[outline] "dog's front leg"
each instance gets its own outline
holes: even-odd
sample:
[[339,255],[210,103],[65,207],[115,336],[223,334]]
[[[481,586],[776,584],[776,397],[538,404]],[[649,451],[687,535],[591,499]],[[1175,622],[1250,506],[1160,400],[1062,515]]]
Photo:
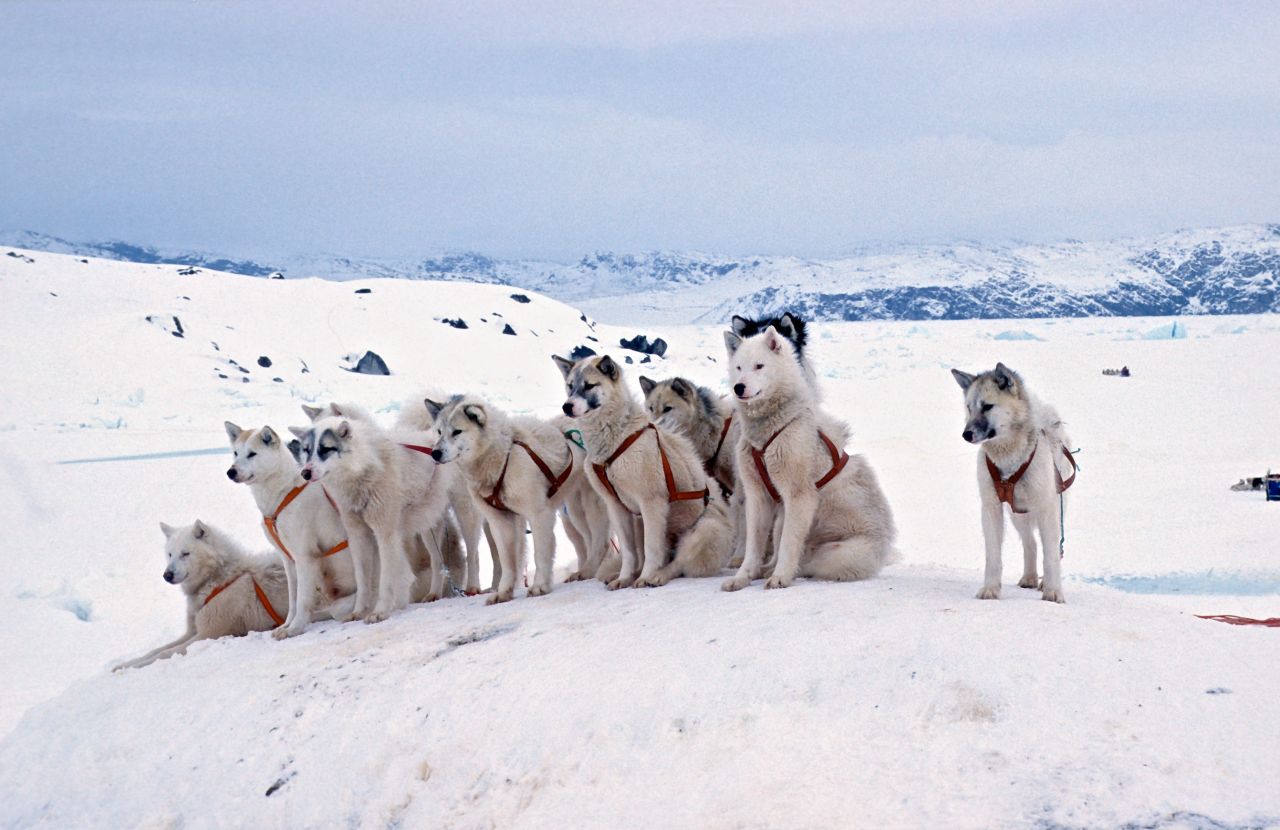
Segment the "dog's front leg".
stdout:
[[319,561],[304,552],[294,565],[295,576],[290,588],[296,590],[294,611],[290,618],[281,626],[272,631],[272,636],[276,639],[282,639],[302,633],[311,622],[317,598],[317,589],[321,578]]
[[635,582],[637,569],[636,552],[637,534],[635,530],[634,517],[621,505],[610,499],[607,505],[610,522],[620,550],[621,569],[618,577],[606,584],[609,590],[629,587]]
[[434,527],[425,529],[419,536],[428,553],[430,565],[430,590],[424,598],[424,602],[434,602],[444,597],[445,573],[444,554],[442,544],[447,533],[447,521],[442,521]]
[[340,619],[341,623],[367,617],[371,613],[376,602],[378,588],[377,571],[377,541],[370,528],[362,521],[354,517],[348,521],[343,518],[348,540],[348,551],[352,559],[356,589],[354,606],[350,614]]
[[789,587],[793,582],[805,551],[806,544],[820,497],[817,489],[807,486],[797,492],[787,493],[783,496],[784,500],[780,537],[775,539],[775,554],[776,560],[772,575],[766,580],[765,589]]
[[369,623],[377,623],[385,620],[393,613],[407,605],[413,577],[406,553],[402,517],[395,516],[384,521],[374,530],[377,543],[379,571],[377,602],[371,614],[364,619]]
[[458,521],[466,552],[467,573],[465,579],[464,591],[469,597],[480,593],[479,570],[479,549],[482,520],[470,496],[466,494],[460,494],[452,500],[455,515]]
[[1036,533],[1037,528],[1029,515],[1025,514],[1012,514],[1011,519],[1022,545],[1024,566],[1022,575],[1018,583],[1019,587],[1034,589],[1040,587],[1038,572]]
[[179,637],[171,642],[156,648],[137,658],[114,665],[111,670],[115,672],[130,668],[141,668],[157,660],[166,658],[177,652],[177,648],[183,650],[198,638],[197,632],[193,616],[189,616],[186,631]]
[[552,588],[555,553],[555,511],[549,507],[536,513],[531,517],[529,522],[533,535],[535,566],[534,581],[528,592],[529,596],[540,596],[550,592]]
[[297,581],[297,565],[296,561],[285,555],[280,551],[280,560],[286,575],[288,602],[288,608],[285,621],[281,628],[286,628],[291,625],[297,613],[299,595]]
[[1042,599],[1058,603],[1065,603],[1065,597],[1062,586],[1061,565],[1060,555],[1061,549],[1061,529],[1059,511],[1059,505],[1055,504],[1053,508],[1042,511],[1039,520],[1040,535],[1043,552],[1043,567],[1044,575]]
[[746,544],[743,562],[735,576],[721,584],[724,591],[735,591],[744,588],[754,579],[759,577],[764,556],[765,548],[774,519],[775,506],[762,487],[751,488],[744,485],[746,489],[744,519],[746,526]]
[[514,514],[506,514],[486,506],[482,509],[486,519],[486,524],[495,537],[500,563],[494,574],[501,574],[493,594],[487,601],[487,605],[510,601],[514,595],[515,582],[518,569],[519,549],[522,541],[524,520]]
[[998,599],[1000,595],[1002,576],[1002,547],[1005,528],[1002,503],[994,498],[984,498],[982,505],[982,523],[986,552],[986,559],[983,585],[977,595],[978,599]]
[[639,579],[634,583],[634,587],[657,587],[668,581],[657,576],[658,572],[665,566],[667,551],[667,528],[670,505],[666,499],[658,498],[641,504],[641,512],[643,535],[644,561]]

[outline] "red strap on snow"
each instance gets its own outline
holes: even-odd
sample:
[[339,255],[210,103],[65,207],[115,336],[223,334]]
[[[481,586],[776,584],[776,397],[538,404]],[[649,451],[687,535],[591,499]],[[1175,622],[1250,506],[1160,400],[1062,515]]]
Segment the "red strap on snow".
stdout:
[[[264,516],[263,524],[271,539],[285,557],[291,561],[295,561],[293,556],[288,550],[278,532],[277,523],[281,512],[288,506],[309,486],[310,481],[292,489],[288,493],[270,516]],[[347,540],[343,540],[342,542],[321,554],[321,558],[326,558],[348,548],[349,544]],[[327,499],[336,512],[340,512],[336,504],[326,489],[324,493]]]
[[[771,479],[764,458],[764,454],[773,442],[793,421],[787,423],[777,431],[758,449],[754,447],[750,448],[755,467],[767,491],[775,503],[781,503],[782,499]],[[831,456],[832,466],[826,474],[815,483],[816,489],[821,490],[843,470],[850,458],[847,453],[839,449],[829,437],[819,430],[818,435]]]
[[1280,628],[1280,618],[1256,619],[1230,615],[1196,615],[1198,618],[1203,619],[1221,622],[1233,625],[1244,626],[1258,626],[1276,628]]
[[[252,583],[259,602],[277,627],[283,624],[284,620],[276,611],[264,591],[256,580],[251,578]],[[206,606],[218,595],[246,574],[242,573],[226,583],[217,587],[208,595],[203,603],[202,607]]]
[[601,483],[618,504],[626,508],[607,475],[607,468],[632,446],[647,430],[653,430],[662,465],[669,503],[699,499],[708,502],[710,494],[709,488],[705,487],[699,491],[679,491],[674,476],[668,457],[662,444],[660,434],[655,425],[651,423],[629,436],[619,446],[603,463],[594,463],[593,468]]

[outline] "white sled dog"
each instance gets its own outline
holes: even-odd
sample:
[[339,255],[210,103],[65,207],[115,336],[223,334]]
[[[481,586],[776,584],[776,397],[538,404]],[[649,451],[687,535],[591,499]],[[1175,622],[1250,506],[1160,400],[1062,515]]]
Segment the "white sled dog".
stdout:
[[[1001,591],[1004,526],[1003,505],[1008,504],[1012,521],[1023,546],[1023,572],[1018,585],[1025,588],[1041,588],[1043,600],[1065,603],[1060,567],[1062,494],[1074,481],[1076,467],[1064,426],[1056,411],[1033,397],[1018,374],[999,362],[994,370],[975,375],[952,369],[952,374],[964,392],[967,419],[962,438],[981,447],[976,462],[986,554],[984,584],[976,596],[981,599],[998,599]],[[1036,534],[1038,529],[1043,556],[1043,582],[1038,581]]]
[[[179,638],[140,657],[114,666],[115,670],[141,667],[186,651],[190,645],[200,640],[229,636],[242,636],[250,632],[271,630],[285,622],[280,612],[285,609],[288,598],[285,572],[274,554],[249,555],[218,529],[197,520],[191,525],[175,528],[161,522],[160,527],[165,537],[166,565],[163,579],[181,587],[187,598],[186,630]],[[340,614],[351,605],[350,599],[342,603],[335,587],[330,595],[336,604],[330,610]]]
[[430,556],[431,587],[424,598],[429,601],[443,596],[446,554],[462,568],[456,531],[451,534],[448,512],[453,473],[425,457],[430,448],[420,443],[421,433],[387,433],[371,420],[353,416],[332,415],[318,418],[309,428],[290,427],[300,441],[301,477],[306,481],[322,484],[338,505],[356,562],[375,552],[378,571],[376,600],[371,611],[359,615],[372,624],[381,621],[410,602],[415,584],[412,562],[419,541]]
[[815,395],[791,343],[772,328],[745,340],[731,331],[725,332],[730,377],[743,434],[736,449],[738,470],[746,498],[746,555],[738,573],[722,585],[725,590],[739,590],[761,575],[767,537],[780,508],[781,522],[775,533],[776,560],[765,588],[788,587],[797,575],[830,580],[858,580],[876,575],[892,554],[896,532],[890,507],[868,462],[861,456],[850,456],[842,450],[848,439],[848,427],[818,410]]
[[[729,557],[733,537],[728,512],[718,488],[703,469],[701,460],[687,438],[649,422],[644,411],[624,385],[621,368],[609,356],[584,358],[576,363],[555,355],[554,360],[565,379],[568,398],[561,409],[580,425],[589,464],[588,481],[606,503],[612,528],[621,550],[620,575],[608,583],[608,588],[659,586],[678,576],[711,576],[722,570]],[[676,554],[669,565],[666,557],[673,546]],[[643,543],[643,559],[638,553]]]
[[471,495],[498,540],[503,578],[489,604],[512,600],[517,574],[523,572],[521,558],[526,521],[532,530],[536,576],[528,590],[529,596],[541,596],[552,590],[555,549],[555,526],[557,511],[571,493],[583,485],[582,468],[563,433],[554,425],[529,417],[511,417],[478,396],[463,395],[442,403],[426,399],[427,410],[433,413],[439,434],[432,457],[439,464],[457,463]]
[[263,518],[263,532],[281,556],[288,584],[288,611],[284,625],[274,631],[273,636],[280,639],[302,633],[310,623],[318,606],[324,603],[328,585],[339,585],[344,595],[354,594],[353,608],[362,593],[368,595],[371,574],[356,571],[349,553],[345,529],[338,509],[321,487],[302,480],[296,461],[281,438],[268,425],[257,429],[244,429],[229,421],[224,424],[233,452],[233,462],[226,472],[231,481],[247,485]]

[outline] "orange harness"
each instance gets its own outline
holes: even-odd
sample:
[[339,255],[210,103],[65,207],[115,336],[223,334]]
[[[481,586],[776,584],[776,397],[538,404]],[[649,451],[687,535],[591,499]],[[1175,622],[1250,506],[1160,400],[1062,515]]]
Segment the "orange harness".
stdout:
[[[288,550],[278,532],[277,523],[281,512],[290,504],[310,485],[309,481],[289,491],[271,516],[264,516],[263,521],[264,527],[272,540],[284,556],[291,562],[295,561],[294,557]],[[320,558],[329,557],[349,547],[349,541],[345,540],[322,554]],[[332,498],[325,489],[324,493],[327,499],[336,512],[341,513]]]
[[678,491],[669,459],[661,442],[660,434],[655,425],[650,423],[626,438],[604,463],[593,463],[593,469],[598,479],[613,499],[630,512],[623,502],[608,477],[607,468],[622,455],[648,430],[653,430],[660,456],[668,495],[668,503],[699,499],[706,504],[709,499],[710,490],[706,487],[699,491]]
[[704,467],[708,475],[714,477],[714,472],[718,458],[724,444],[734,416],[731,413],[724,421],[720,437],[714,452],[705,462]]
[[[530,446],[520,440],[513,440],[513,444],[522,448],[549,482],[549,488],[545,497],[551,500],[567,480],[573,469],[573,455],[570,450],[568,463],[562,473],[558,475],[553,474],[550,468]],[[502,500],[501,495],[511,455],[509,451],[500,474],[490,495],[483,497],[483,501],[495,509],[507,513],[512,512]]]
[[[275,610],[266,594],[257,581],[251,577],[252,584],[258,599],[264,610],[277,626],[283,625],[284,621]],[[202,607],[206,606],[219,594],[246,574],[243,573],[213,590],[202,603]]]
[[[1038,441],[1027,460],[1007,479],[1002,478],[999,470],[989,457],[984,455],[987,468],[992,480],[997,497],[1000,502],[1009,504],[1014,514],[1026,514],[1026,510],[1019,509],[1015,500],[1015,487],[1029,469],[1038,449]],[[1069,478],[1063,480],[1055,462],[1053,466],[1059,495],[1063,493],[1073,485],[1079,467],[1073,455],[1066,447],[1062,446],[1061,451],[1072,466],[1072,472]]]
[[[750,447],[756,469],[767,491],[775,503],[781,503],[782,500],[771,479],[764,458],[765,452],[772,443],[793,421],[787,423],[772,435],[761,448]],[[839,448],[819,429],[818,435],[830,454],[832,466],[826,474],[815,483],[816,489],[821,490],[843,470],[851,457]]]
[[402,443],[401,445],[403,448],[411,450],[430,456],[434,448],[425,446],[412,444]]

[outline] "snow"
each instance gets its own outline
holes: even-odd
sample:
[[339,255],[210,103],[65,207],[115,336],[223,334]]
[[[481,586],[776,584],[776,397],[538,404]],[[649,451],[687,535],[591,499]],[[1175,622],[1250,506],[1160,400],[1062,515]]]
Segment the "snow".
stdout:
[[[487,608],[480,597],[413,607],[379,626],[323,624],[285,643],[261,635],[197,645],[187,656],[115,675],[104,667],[173,637],[181,627],[181,592],[163,583],[159,523],[204,519],[265,550],[249,492],[227,481],[222,422],[300,424],[299,403],[351,398],[386,417],[423,387],[475,391],[512,410],[550,415],[564,394],[549,355],[581,344],[620,356],[618,337],[661,336],[671,347],[645,374],[682,374],[723,389],[719,326],[637,326],[624,305],[608,309],[611,324],[583,322],[578,310],[526,289],[529,305],[512,300],[509,286],[413,281],[269,280],[30,252],[31,263],[0,251],[1,324],[12,347],[0,370],[0,503],[10,550],[0,561],[1,658],[10,671],[0,696],[0,826],[218,826],[234,821],[264,826],[899,826],[978,827],[1279,825],[1280,641],[1275,632],[1196,620],[1194,613],[1276,616],[1280,584],[1276,542],[1280,506],[1227,488],[1241,477],[1280,467],[1277,409],[1280,317],[1232,317],[1184,341],[1134,339],[1169,319],[1094,319],[816,325],[813,349],[829,408],[852,422],[854,445],[876,468],[899,520],[902,561],[873,582],[722,594],[716,580],[683,580],[661,589],[607,593],[600,584],[558,584],[551,596]],[[961,439],[961,395],[946,369],[990,367],[1002,359],[1065,415],[1083,470],[1067,504],[1066,606],[1047,604],[1008,581],[1001,602],[974,601],[982,560],[974,453]],[[386,358],[391,377],[344,372],[342,356],[369,348]],[[1016,542],[1006,540],[1006,576],[1016,578]],[[1102,367],[1133,368],[1133,378],[1102,377]],[[165,456],[74,464],[63,461],[156,454]],[[1009,330],[1034,339],[995,340]],[[438,321],[465,318],[466,331]]]

